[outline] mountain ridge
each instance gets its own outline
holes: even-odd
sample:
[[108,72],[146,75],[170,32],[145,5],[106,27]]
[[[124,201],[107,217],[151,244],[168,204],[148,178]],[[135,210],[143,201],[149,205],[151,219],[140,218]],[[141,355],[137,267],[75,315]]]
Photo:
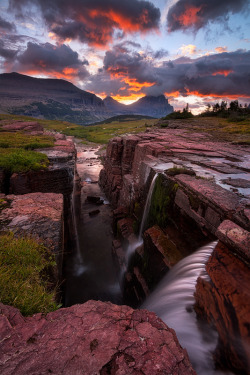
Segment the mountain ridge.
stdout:
[[0,112],[13,114],[24,115],[40,118],[44,118],[52,120],[59,120],[73,122],[78,124],[85,125],[107,119],[113,116],[128,114],[144,115],[157,118],[162,117],[173,111],[173,107],[169,105],[167,100],[164,95],[157,97],[144,97],[129,105],[121,104],[111,97],[108,97],[103,100],[94,94],[79,88],[72,83],[64,79],[46,78],[36,78],[15,72],[0,74]]

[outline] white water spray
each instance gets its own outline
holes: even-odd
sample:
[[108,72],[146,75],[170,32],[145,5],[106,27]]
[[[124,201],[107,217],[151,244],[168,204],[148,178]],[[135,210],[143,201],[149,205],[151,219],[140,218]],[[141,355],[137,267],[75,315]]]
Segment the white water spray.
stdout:
[[187,349],[191,361],[198,375],[210,375],[221,374],[221,372],[215,371],[213,368],[212,352],[215,348],[217,343],[217,334],[210,329],[206,333],[202,331],[201,327],[197,325],[196,313],[193,310],[196,281],[199,276],[208,277],[205,270],[205,265],[217,243],[217,241],[203,247],[191,255],[183,259],[171,269],[144,303],[142,307],[154,312],[169,326],[175,330],[178,338],[182,346]]
[[76,190],[77,185],[76,178],[76,172],[74,172],[73,189],[72,195],[71,198],[71,210],[72,222],[73,226],[75,243],[76,253],[76,258],[74,267],[75,275],[79,276],[85,272],[87,268],[84,264],[83,261],[80,246],[79,240],[77,223],[76,218],[76,208],[75,204]]
[[[133,242],[134,243],[129,244],[128,248],[126,252],[126,268],[128,265],[129,261],[131,257],[135,252],[137,248],[138,248],[143,244],[143,240],[142,236],[143,232],[150,208],[152,196],[156,180],[158,176],[158,173],[156,173],[153,178],[151,182],[151,184],[148,193],[144,209],[142,219],[140,226],[139,234],[138,239]],[[124,272],[123,270],[121,279],[122,279]]]
[[140,241],[142,240],[142,236],[143,230],[145,226],[145,223],[147,219],[150,208],[152,195],[153,193],[154,188],[156,180],[158,176],[158,173],[156,173],[153,178],[150,186],[146,201],[145,205],[142,219],[140,227],[139,235],[138,240]]

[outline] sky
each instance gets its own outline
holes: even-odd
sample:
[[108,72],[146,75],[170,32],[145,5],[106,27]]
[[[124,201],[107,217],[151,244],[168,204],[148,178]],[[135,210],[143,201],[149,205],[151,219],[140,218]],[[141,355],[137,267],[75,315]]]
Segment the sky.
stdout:
[[66,79],[82,89],[96,94],[101,97],[111,96],[122,103],[129,104],[146,95],[165,95],[176,110],[182,109],[187,103],[194,114],[201,112],[210,103],[238,100],[243,104],[250,102],[250,0],[69,0],[0,0],[0,73],[17,72],[35,77]]

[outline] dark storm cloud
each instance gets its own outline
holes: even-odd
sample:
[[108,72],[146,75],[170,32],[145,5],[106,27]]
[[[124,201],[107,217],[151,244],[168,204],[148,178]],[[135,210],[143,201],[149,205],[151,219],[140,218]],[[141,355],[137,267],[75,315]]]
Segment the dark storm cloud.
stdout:
[[136,79],[139,83],[148,82],[154,82],[155,80],[154,73],[154,69],[151,63],[147,61],[145,56],[138,53],[122,53],[116,52],[118,51],[114,49],[106,52],[104,59],[104,69],[112,75],[110,76],[115,76],[123,78],[127,77],[131,79]]
[[65,45],[55,46],[49,43],[40,44],[29,42],[25,51],[17,56],[14,64],[13,65],[13,69],[21,72],[32,73],[36,72],[37,74],[41,73],[61,78],[71,79],[76,78],[84,78],[89,75],[84,65],[88,64],[87,60],[80,60],[77,52],[74,52],[70,47]]
[[209,23],[217,20],[221,21],[225,21],[230,13],[234,14],[245,10],[249,7],[249,0],[178,0],[170,9],[168,13],[167,20],[168,30],[171,32],[177,30],[184,30],[186,29],[197,30],[205,26]]
[[17,54],[18,51],[13,49],[7,48],[6,47],[4,42],[2,41],[4,40],[0,40],[0,56],[7,60],[13,60]]
[[[104,64],[102,76],[99,76],[99,83],[102,81],[102,92],[108,87],[107,74],[116,79],[123,84],[116,93],[121,95],[128,92],[137,91],[137,86],[141,87],[140,92],[150,95],[159,95],[164,93],[176,96],[178,95],[187,96],[192,94],[202,96],[229,96],[250,97],[250,51],[245,51],[239,50],[234,52],[217,54],[206,56],[196,59],[186,58],[163,62],[160,66],[155,66],[146,56],[135,53],[119,53],[117,50],[107,51],[104,60]],[[98,84],[94,88],[92,84],[92,89],[98,91]],[[91,78],[98,83],[98,80],[96,76]],[[101,78],[105,76],[105,83]]]
[[161,50],[157,50],[156,52],[153,52],[152,56],[156,59],[160,59],[167,56],[169,54],[167,50],[163,49],[159,49]]
[[139,32],[145,32],[159,27],[160,15],[160,10],[149,1],[129,0],[124,1],[110,0],[73,0],[69,1],[65,0],[10,0],[10,9],[20,14],[23,9],[30,4],[37,4],[41,10],[43,17],[51,32],[55,33],[60,39],[64,40],[68,38],[75,39],[94,45],[104,45],[112,40],[115,29],[121,29],[124,33]]
[[1,30],[4,31],[9,31],[7,32],[15,31],[15,26],[14,24],[4,20],[0,15],[0,32]]

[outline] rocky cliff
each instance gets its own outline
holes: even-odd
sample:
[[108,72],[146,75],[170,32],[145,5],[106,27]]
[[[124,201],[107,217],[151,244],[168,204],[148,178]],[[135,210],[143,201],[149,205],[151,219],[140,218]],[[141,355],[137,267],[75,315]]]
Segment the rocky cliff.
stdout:
[[[155,129],[139,135],[113,139],[109,143],[103,169],[100,176],[100,182],[114,207],[114,227],[118,237],[113,246],[113,254],[124,275],[124,293],[130,303],[135,306],[141,303],[166,272],[180,259],[210,240],[217,238],[220,242],[207,266],[207,271],[212,281],[199,279],[197,286],[197,311],[217,328],[219,339],[216,354],[218,363],[223,366],[245,374],[249,372],[249,335],[248,328],[250,320],[248,277],[249,279],[249,220],[250,194],[248,178],[250,167],[248,157],[250,148],[219,142],[207,134],[191,133],[183,127],[182,131],[173,129]],[[159,175],[155,180],[148,217],[144,229],[144,244],[139,243],[134,231],[138,230],[150,185],[155,175]],[[126,252],[134,247],[134,254],[128,265]]]

